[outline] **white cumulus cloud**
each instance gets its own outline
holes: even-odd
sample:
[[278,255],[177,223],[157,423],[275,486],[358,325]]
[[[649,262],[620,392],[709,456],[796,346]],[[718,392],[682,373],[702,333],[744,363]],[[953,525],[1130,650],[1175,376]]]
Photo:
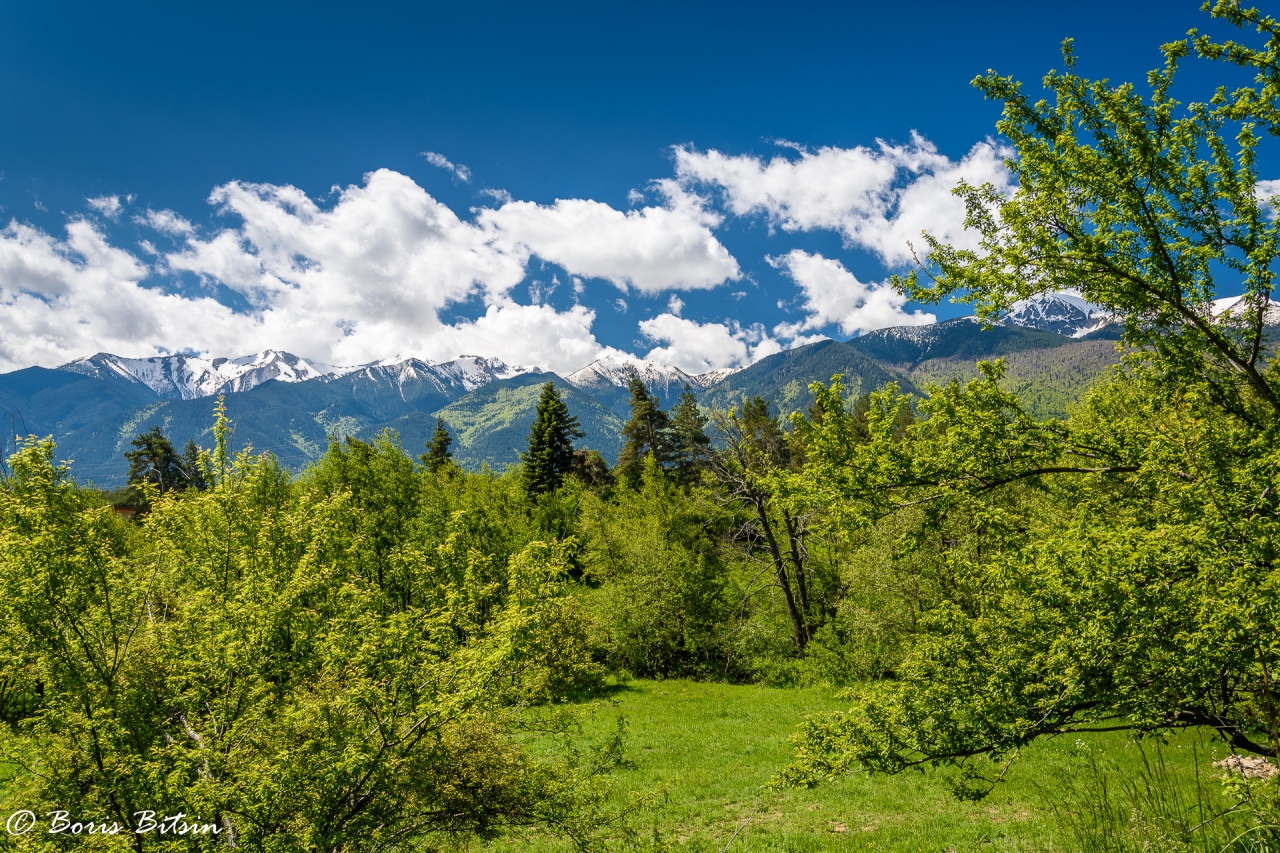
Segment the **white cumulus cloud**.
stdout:
[[713,369],[743,366],[782,350],[782,346],[768,335],[760,324],[745,328],[733,321],[722,323],[700,323],[667,312],[640,322],[639,329],[649,339],[666,345],[653,348],[645,355],[646,359],[675,366],[691,374],[703,373]]
[[910,241],[920,247],[920,232],[926,230],[945,242],[969,248],[975,245],[974,235],[964,233],[964,204],[950,192],[962,178],[972,184],[992,183],[1001,190],[1011,191],[1011,176],[1002,162],[1009,152],[989,141],[976,144],[962,160],[952,161],[927,140],[915,133],[905,146],[879,142],[877,147],[808,149],[787,143],[784,147],[797,150],[797,157],[777,156],[769,160],[750,155],[729,156],[715,150],[701,152],[687,146],[675,148],[677,179],[686,186],[707,185],[720,189],[727,209],[738,216],[762,213],[784,231],[836,230],[848,244],[874,251],[887,265],[901,265],[911,260]]
[[[274,346],[334,364],[362,363],[402,351],[442,361],[470,351],[559,371],[571,371],[609,351],[591,332],[596,313],[582,305],[558,312],[552,305],[518,305],[509,294],[525,277],[532,248],[494,224],[464,221],[404,175],[383,169],[340,191],[332,204],[322,206],[295,187],[232,182],[214,189],[209,201],[234,222],[220,229],[200,230],[172,211],[149,211],[135,220],[178,241],[175,248],[163,252],[144,239],[142,249],[157,256],[151,267],[127,249],[116,247],[88,220],[74,219],[62,241],[32,226],[12,223],[0,235],[0,370],[37,364],[53,366],[103,349],[132,357],[179,350],[231,356]],[[703,267],[681,274],[668,256],[636,254],[632,227],[622,227],[615,253],[631,260],[626,275],[642,282],[703,279]],[[208,296],[183,296],[150,286],[173,274],[192,274],[209,286]],[[215,283],[239,293],[248,307],[234,310],[213,298]],[[478,300],[484,313],[474,319],[448,320],[449,309]],[[592,275],[569,251],[565,258],[577,274]],[[609,248],[598,246],[594,259],[608,267]],[[644,270],[645,256],[662,268],[657,274]],[[677,215],[662,207],[657,218]]]
[[134,223],[144,225],[169,236],[183,238],[195,235],[195,227],[183,217],[169,210],[156,211],[148,209],[145,215],[134,217]]
[[787,339],[795,338],[805,331],[814,331],[836,323],[843,334],[851,335],[893,326],[922,325],[936,322],[935,315],[917,310],[909,313],[905,310],[906,298],[885,283],[863,283],[844,267],[840,261],[798,250],[793,250],[784,256],[767,258],[768,262],[777,268],[785,270],[801,290],[804,309],[809,316],[797,323],[781,324],[774,329],[774,334]]
[[195,345],[223,352],[240,349],[241,340],[252,337],[254,322],[210,298],[188,298],[141,285],[150,269],[129,252],[110,246],[102,233],[88,221],[75,219],[67,225],[65,239],[60,240],[32,226],[12,222],[0,232],[0,370],[11,370],[34,365],[52,366],[100,351],[112,351],[126,355],[154,355],[164,349],[176,350]]
[[551,206],[516,200],[478,213],[477,221],[496,235],[499,246],[523,247],[544,260],[563,266],[571,275],[608,280],[621,289],[633,288],[647,295],[673,289],[708,289],[742,276],[737,262],[710,231],[720,222],[720,217],[703,209],[697,198],[676,191],[666,207],[650,207],[624,212],[594,200],[558,200]]

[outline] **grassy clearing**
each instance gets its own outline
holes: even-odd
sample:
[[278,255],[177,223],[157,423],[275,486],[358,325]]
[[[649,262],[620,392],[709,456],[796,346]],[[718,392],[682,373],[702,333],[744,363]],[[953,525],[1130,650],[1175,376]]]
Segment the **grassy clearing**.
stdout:
[[[621,714],[630,722],[629,753],[636,766],[620,776],[624,790],[649,790],[666,785],[666,800],[643,815],[647,834],[662,844],[689,851],[776,851],[1058,851],[1071,849],[1052,808],[1072,809],[1072,798],[1090,796],[1083,775],[1091,753],[1117,779],[1139,777],[1143,752],[1123,735],[1093,735],[1079,741],[1060,740],[1036,745],[1015,762],[1006,779],[984,802],[958,802],[938,772],[915,772],[892,778],[859,774],[813,790],[772,791],[763,787],[792,754],[786,739],[803,716],[842,707],[833,690],[783,689],[670,680],[632,682],[589,704],[588,730],[604,731]],[[1187,734],[1162,749],[1165,765],[1187,790],[1194,790],[1197,765],[1202,776],[1212,776],[1211,761],[1226,751]],[[493,844],[494,851],[562,849],[562,844],[534,836]]]

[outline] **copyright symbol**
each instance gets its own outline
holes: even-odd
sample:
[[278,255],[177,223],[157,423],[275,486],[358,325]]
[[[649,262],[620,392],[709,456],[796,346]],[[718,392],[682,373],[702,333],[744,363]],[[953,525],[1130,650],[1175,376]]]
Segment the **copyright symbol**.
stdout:
[[9,835],[23,835],[30,831],[34,826],[37,819],[35,813],[30,810],[19,810],[10,815],[6,823],[6,829]]

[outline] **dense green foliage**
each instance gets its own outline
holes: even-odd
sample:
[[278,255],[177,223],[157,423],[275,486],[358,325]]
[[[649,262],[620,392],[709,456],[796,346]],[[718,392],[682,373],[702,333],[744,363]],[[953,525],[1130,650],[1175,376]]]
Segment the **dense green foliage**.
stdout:
[[[190,444],[181,458],[156,427],[138,437],[130,459],[150,512],[127,523],[56,463],[52,442],[28,441],[13,458],[0,490],[0,751],[13,770],[3,792],[10,805],[50,810],[68,802],[128,828],[140,808],[191,814],[218,830],[204,841],[268,850],[426,849],[523,828],[587,847],[607,835],[635,843],[631,794],[611,793],[607,776],[623,767],[623,726],[587,745],[562,707],[634,676],[846,687],[846,711],[808,717],[795,736],[796,760],[775,781],[803,786],[860,771],[936,770],[963,799],[988,796],[1020,755],[1059,735],[1209,736],[1216,750],[1280,755],[1280,368],[1271,360],[1272,292],[1280,229],[1254,171],[1261,133],[1280,136],[1280,23],[1223,2],[1213,14],[1263,33],[1261,50],[1194,37],[1164,47],[1168,64],[1150,75],[1151,96],[1076,75],[1068,43],[1066,71],[1045,78],[1052,99],[1032,102],[1014,81],[988,73],[976,85],[1006,106],[999,129],[1015,148],[1013,194],[961,185],[979,251],[927,241],[923,274],[895,280],[915,300],[969,300],[988,321],[1027,296],[1072,287],[1123,324],[1120,366],[1110,339],[1037,347],[1037,332],[980,338],[967,320],[909,340],[886,335],[776,355],[772,366],[720,387],[722,406],[702,407],[688,387],[671,411],[635,376],[618,464],[584,446],[572,390],[538,378],[493,388],[481,420],[505,434],[522,427],[501,405],[504,393],[538,398],[519,466],[470,473],[451,463],[447,406],[418,465],[393,432],[337,441],[296,479],[271,454],[231,453],[232,427],[219,400],[208,453]],[[1159,791],[1183,792],[1148,761],[1123,805],[1092,756],[1074,777],[1098,805],[1067,813],[1084,845],[1117,850],[1158,822],[1171,851],[1275,842],[1279,783],[1236,779],[1210,793],[1196,787],[1196,808],[1222,811],[1193,823]],[[1169,95],[1178,64],[1193,53],[1255,70],[1256,83],[1185,107]],[[815,364],[856,366],[850,383],[796,385]],[[1214,300],[1226,288],[1245,292],[1229,309]],[[1001,345],[1009,359],[976,361]],[[1080,366],[1103,377],[1085,388]]]
[[[1091,386],[1113,366],[1121,362],[1115,341],[1107,340],[1071,341],[1059,347],[1021,350],[1003,356],[1005,370],[1000,386],[1014,394],[1023,408],[1037,420],[1062,419],[1067,417],[1070,407],[1082,401]],[[955,379],[963,383],[980,375],[978,359],[950,358],[926,359],[908,372],[916,386],[945,385]]]
[[[551,823],[586,841],[599,829],[585,819],[597,799],[595,777],[618,759],[616,739],[586,753],[569,744],[556,755],[535,756],[520,745],[520,730],[566,731],[556,715],[528,709],[599,682],[575,599],[568,597],[566,546],[537,541],[506,514],[523,500],[511,484],[437,477],[416,469],[393,439],[383,438],[371,445],[350,441],[296,483],[267,456],[232,459],[209,490],[159,496],[142,525],[121,522],[95,495],[70,484],[49,443],[29,444],[10,460],[13,472],[0,491],[0,585],[3,591],[4,756],[21,768],[4,791],[9,804],[41,813],[73,804],[80,814],[132,829],[141,810],[187,814],[219,829],[206,843],[265,849],[375,850],[400,847],[426,836],[488,835],[510,825]],[[165,839],[134,835],[130,843],[164,847]]]
[[[850,712],[808,722],[798,739],[799,759],[787,778],[806,783],[857,767],[894,771],[923,763],[957,765],[957,791],[981,797],[1025,745],[1042,736],[1104,730],[1158,732],[1205,727],[1235,749],[1275,756],[1279,747],[1274,673],[1280,660],[1277,558],[1280,406],[1275,369],[1266,362],[1269,307],[1280,228],[1255,188],[1256,130],[1277,133],[1272,76],[1280,49],[1280,25],[1255,13],[1220,3],[1214,14],[1259,27],[1267,47],[1251,53],[1197,39],[1165,45],[1166,67],[1150,74],[1152,96],[1075,75],[1068,43],[1067,70],[1044,78],[1053,99],[1032,102],[1015,82],[990,73],[975,83],[1006,108],[998,129],[1014,144],[1018,190],[1008,198],[988,187],[959,187],[982,250],[959,250],[928,238],[927,275],[898,280],[903,290],[918,299],[964,298],[985,318],[1034,293],[1073,287],[1123,320],[1126,367],[1095,387],[1064,422],[1037,421],[1003,385],[1003,363],[986,364],[977,380],[929,389],[913,425],[900,427],[911,401],[892,386],[872,396],[865,429],[841,409],[841,385],[815,389],[822,417],[793,420],[807,463],[801,476],[781,471],[773,479],[794,505],[820,512],[826,529],[855,543],[894,529],[896,556],[923,571],[929,591],[889,679],[857,689]],[[1226,55],[1258,71],[1258,84],[1184,107],[1169,96],[1178,63],[1194,49],[1211,58]],[[1214,297],[1227,286],[1245,291],[1232,309],[1214,308]]]

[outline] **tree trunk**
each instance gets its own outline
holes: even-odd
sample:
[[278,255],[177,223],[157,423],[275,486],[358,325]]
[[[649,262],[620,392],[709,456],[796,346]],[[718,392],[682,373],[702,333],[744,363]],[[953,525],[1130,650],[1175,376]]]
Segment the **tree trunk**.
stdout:
[[775,566],[779,585],[782,589],[789,616],[791,620],[798,654],[803,657],[808,637],[804,618],[797,608],[780,549],[767,516],[764,497],[758,497],[753,501]]
[[798,522],[790,516],[789,511],[783,510],[783,518],[787,530],[791,557],[796,573],[797,587],[800,603],[800,608],[804,621],[806,640],[812,639],[810,632],[810,620],[811,614],[804,563],[800,555],[798,540]]

